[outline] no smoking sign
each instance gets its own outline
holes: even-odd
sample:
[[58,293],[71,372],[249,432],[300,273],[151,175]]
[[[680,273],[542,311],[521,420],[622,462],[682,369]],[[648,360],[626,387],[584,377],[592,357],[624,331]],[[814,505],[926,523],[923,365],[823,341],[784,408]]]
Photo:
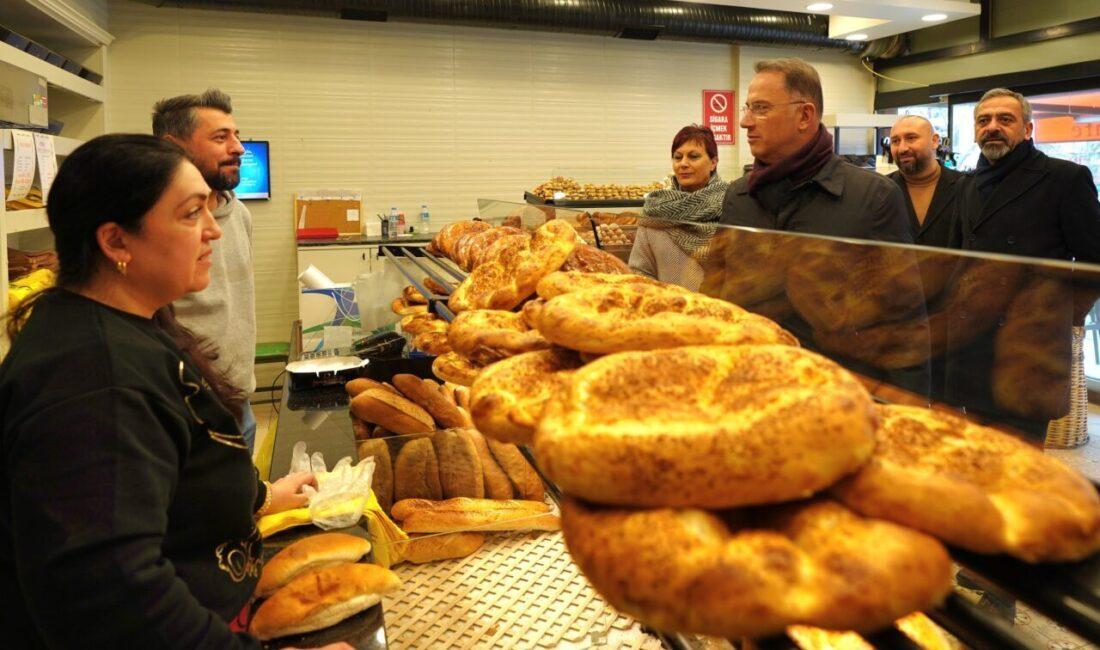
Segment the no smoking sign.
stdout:
[[734,91],[728,90],[703,90],[703,123],[713,131],[717,145],[726,145],[735,144],[734,136],[736,125],[734,121]]

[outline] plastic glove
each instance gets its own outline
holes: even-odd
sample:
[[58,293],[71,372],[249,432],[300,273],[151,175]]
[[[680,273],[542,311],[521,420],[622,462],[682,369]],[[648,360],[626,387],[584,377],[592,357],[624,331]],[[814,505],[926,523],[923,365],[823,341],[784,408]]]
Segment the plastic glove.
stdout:
[[365,459],[353,465],[350,457],[345,457],[338,461],[332,471],[327,471],[323,456],[320,451],[308,456],[304,442],[297,442],[293,448],[291,466],[292,472],[303,468],[313,472],[318,486],[315,492],[311,486],[303,486],[302,491],[309,496],[309,513],[314,524],[325,530],[343,528],[356,524],[361,516],[368,500],[375,464],[373,457]]

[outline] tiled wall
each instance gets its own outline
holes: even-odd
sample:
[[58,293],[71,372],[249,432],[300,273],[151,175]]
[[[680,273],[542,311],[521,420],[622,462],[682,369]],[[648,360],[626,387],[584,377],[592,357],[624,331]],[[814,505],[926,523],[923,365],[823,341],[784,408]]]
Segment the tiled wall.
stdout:
[[[473,216],[480,197],[520,201],[524,190],[558,173],[594,182],[648,182],[668,172],[668,144],[678,127],[701,119],[701,89],[741,86],[738,101],[751,74],[751,59],[786,54],[780,50],[691,43],[649,42],[561,34],[392,23],[369,23],[307,17],[175,8],[118,0],[110,2],[109,30],[117,38],[109,50],[108,129],[148,131],[151,105],[160,98],[217,86],[233,95],[236,117],[245,137],[271,140],[274,200],[249,204],[254,216],[258,323],[260,340],[284,340],[297,311],[291,196],[294,191],[324,188],[351,188],[364,192],[368,215],[396,205],[411,213],[428,202],[435,224]],[[840,111],[869,111],[873,102],[873,84],[850,55],[806,51],[799,54],[822,66],[828,102]],[[741,161],[722,150],[720,170],[729,179]]]

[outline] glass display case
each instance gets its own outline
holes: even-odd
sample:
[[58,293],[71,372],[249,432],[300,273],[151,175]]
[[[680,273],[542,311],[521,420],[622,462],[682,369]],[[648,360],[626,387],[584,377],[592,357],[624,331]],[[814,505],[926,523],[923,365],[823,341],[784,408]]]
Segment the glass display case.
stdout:
[[[1088,441],[1082,411],[1088,404],[1081,368],[1080,327],[1100,296],[1100,266],[714,225],[714,237],[694,258],[703,271],[698,291],[771,319],[795,336],[802,347],[824,355],[852,371],[878,402],[948,409],[1021,438],[1035,446],[1074,446]],[[1011,558],[949,548],[952,558],[970,574],[1003,590],[1027,618],[1047,616],[1071,631],[1077,644],[1100,639],[1100,557],[1069,563],[1028,564]],[[285,473],[290,445],[313,436],[337,457],[357,453],[346,393],[329,389],[314,407],[297,395],[294,413],[280,418],[270,475]],[[941,605],[925,610],[929,617],[967,645],[981,647],[1036,647],[1048,645],[1030,627],[1017,628],[969,601],[962,586]],[[538,559],[527,572],[510,564],[501,571],[533,593],[550,594],[572,589],[572,577],[557,591],[543,592],[537,567],[564,560],[560,549],[534,533],[506,533],[488,542],[486,558],[498,558],[501,548],[532,548]],[[530,230],[551,218],[566,219],[580,231],[599,223],[590,212],[496,201],[481,201],[482,218],[498,225],[509,219]],[[509,613],[509,621],[537,638],[543,629],[537,615],[557,607],[547,594]],[[456,628],[471,631],[479,638],[506,638],[462,613],[437,619],[443,627],[435,639],[452,639]],[[446,588],[438,576],[468,565],[460,563],[416,566],[420,595]],[[871,647],[918,647],[893,628],[862,638]],[[412,438],[387,437],[383,441],[392,463]],[[697,641],[687,635],[661,635],[665,647],[693,647]],[[799,647],[787,636],[760,640],[757,647]],[[560,492],[546,480],[549,503],[556,503]],[[310,422],[312,410],[328,413],[320,423]],[[447,599],[438,599],[436,610],[442,617]],[[595,592],[577,592],[578,597],[599,599]],[[410,639],[422,634],[410,624]]]

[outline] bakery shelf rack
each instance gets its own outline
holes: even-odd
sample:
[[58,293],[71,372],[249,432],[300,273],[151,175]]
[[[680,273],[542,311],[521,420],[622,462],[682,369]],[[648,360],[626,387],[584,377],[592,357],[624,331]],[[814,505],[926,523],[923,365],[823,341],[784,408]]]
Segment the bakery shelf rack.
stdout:
[[[448,322],[456,316],[447,305],[450,293],[441,294],[429,290],[423,283],[423,276],[429,277],[442,287],[450,287],[454,281],[462,282],[467,275],[451,262],[428,251],[424,244],[386,244],[379,248],[379,256],[388,259],[400,272],[429,302],[429,309]],[[409,267],[417,268],[422,273],[413,273]],[[409,264],[401,264],[400,260],[405,260]]]

